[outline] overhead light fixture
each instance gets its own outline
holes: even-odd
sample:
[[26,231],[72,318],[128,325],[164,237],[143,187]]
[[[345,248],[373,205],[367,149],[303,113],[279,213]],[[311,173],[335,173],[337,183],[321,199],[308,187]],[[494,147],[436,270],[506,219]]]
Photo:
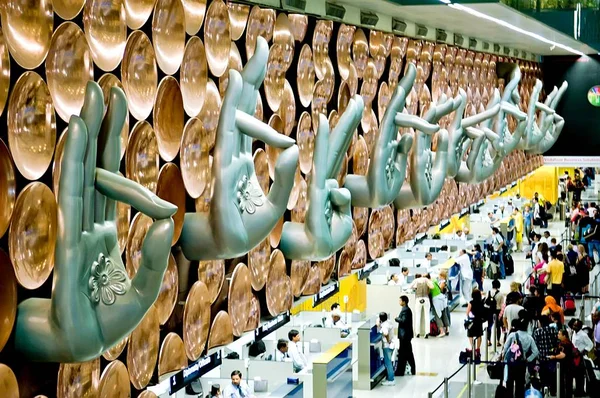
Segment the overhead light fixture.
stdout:
[[463,45],[464,40],[463,36],[458,34],[454,34],[454,45],[461,46]]
[[439,1],[445,4],[451,4],[451,0],[441,0]]
[[417,25],[416,28],[416,35],[420,37],[426,37],[428,32],[428,28],[424,26],[421,25]]
[[475,49],[477,46],[477,41],[476,39],[470,38],[469,41],[469,48],[471,49]]
[[403,34],[406,30],[407,26],[406,22],[403,21],[395,18],[392,18],[392,30],[394,33],[398,33]]
[[445,42],[447,39],[447,33],[442,29],[436,29],[436,40],[440,42]]
[[495,53],[499,53],[501,49],[500,45],[496,43],[495,42],[493,46],[493,50]]
[[486,42],[483,42],[482,45],[482,47],[484,51],[488,51],[490,47],[490,43]]
[[282,0],[281,3],[283,9],[293,10],[298,11],[305,11],[306,5],[306,0]]
[[362,11],[361,9],[360,16],[360,20],[362,25],[364,25],[374,27],[376,26],[379,20],[379,19],[378,15],[372,12]]
[[461,11],[465,12],[469,14],[495,23],[510,29],[514,31],[528,36],[548,44],[556,46],[564,50],[581,56],[585,55],[584,53],[571,47],[555,42],[535,33],[522,29],[507,22],[490,16],[460,4],[448,4],[448,6]]
[[346,11],[345,7],[344,7],[340,5],[327,2],[325,3],[326,7],[326,16],[341,20],[344,18]]

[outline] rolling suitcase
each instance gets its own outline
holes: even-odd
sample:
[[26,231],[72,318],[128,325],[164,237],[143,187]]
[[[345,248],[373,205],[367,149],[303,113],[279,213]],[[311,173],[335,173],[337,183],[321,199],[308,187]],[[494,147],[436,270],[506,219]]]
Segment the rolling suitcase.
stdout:
[[514,262],[511,255],[509,253],[505,253],[503,258],[504,262],[506,276],[511,276],[514,272]]

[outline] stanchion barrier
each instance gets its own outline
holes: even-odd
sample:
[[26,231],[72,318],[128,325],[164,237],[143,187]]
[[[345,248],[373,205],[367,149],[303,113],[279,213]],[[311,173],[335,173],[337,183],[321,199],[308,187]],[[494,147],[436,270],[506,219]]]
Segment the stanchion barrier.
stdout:
[[557,385],[557,393],[560,397],[561,387],[561,374],[560,369],[561,365],[560,362],[557,362],[556,373],[557,381],[556,385]]
[[438,385],[434,390],[428,393],[428,398],[433,398],[436,392],[442,388],[443,388],[443,396],[444,398],[448,398],[449,396],[449,380],[455,377],[467,364],[462,364],[454,373],[449,376],[444,378],[443,382]]
[[444,380],[443,384],[444,386],[444,398],[449,398],[449,381],[448,377],[445,377]]
[[471,363],[474,363],[474,361],[469,360],[467,364],[467,398],[472,398],[472,387],[471,372],[472,374],[471,367]]

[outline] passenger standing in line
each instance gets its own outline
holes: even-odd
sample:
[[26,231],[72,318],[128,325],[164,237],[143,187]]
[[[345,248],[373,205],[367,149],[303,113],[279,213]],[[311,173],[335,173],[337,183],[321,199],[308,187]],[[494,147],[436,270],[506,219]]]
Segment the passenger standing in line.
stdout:
[[392,355],[394,349],[393,344],[394,337],[393,336],[393,328],[391,323],[388,319],[387,313],[381,312],[378,317],[377,324],[378,331],[382,336],[382,340],[384,363],[386,370],[387,379],[381,384],[385,386],[391,386],[395,385]]
[[460,269],[460,285],[461,295],[464,301],[463,307],[466,307],[471,300],[472,296],[472,291],[473,271],[471,265],[471,260],[468,254],[465,249],[461,249],[460,254],[455,261],[459,265]]
[[394,319],[398,324],[398,336],[400,344],[398,352],[398,358],[395,376],[404,376],[407,363],[410,365],[412,375],[416,375],[416,369],[414,355],[412,345],[412,340],[414,335],[413,326],[412,311],[408,306],[409,300],[407,296],[404,295],[400,297],[400,302],[401,310],[398,316]]

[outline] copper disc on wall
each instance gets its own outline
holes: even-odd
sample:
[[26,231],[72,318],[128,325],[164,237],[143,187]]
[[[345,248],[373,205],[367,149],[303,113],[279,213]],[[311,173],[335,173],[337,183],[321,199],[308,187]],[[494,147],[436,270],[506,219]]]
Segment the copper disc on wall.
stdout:
[[270,269],[266,285],[266,295],[267,307],[271,315],[275,316],[290,309],[292,304],[293,298],[291,287],[291,281],[286,272],[285,258],[280,250],[277,249],[272,252],[270,262]]
[[[292,293],[295,297],[300,297],[302,294],[309,275],[311,269],[311,265],[310,261],[296,260],[292,260],[291,265],[290,277],[291,281]],[[318,278],[319,284],[320,286],[320,278]]]
[[281,238],[282,230],[284,221],[284,217],[282,216],[272,230],[269,236],[269,240],[272,247],[275,248],[278,246]]
[[244,331],[252,331],[259,327],[260,323],[261,313],[261,307],[259,299],[257,298],[255,294],[252,294],[251,303],[251,307],[248,318],[248,321]]
[[304,44],[300,53],[297,68],[297,79],[296,77],[298,95],[301,103],[304,107],[308,107],[312,100],[315,82],[315,73],[312,50],[308,44]]
[[[106,73],[98,79],[98,83],[102,90],[104,97],[104,101],[105,109],[107,109],[110,98],[110,92],[112,87],[117,87],[124,91],[123,86],[119,79],[114,75],[110,73]],[[121,151],[121,160],[126,152],[129,138],[129,112],[126,112],[125,118],[125,122],[122,129],[121,134],[121,143],[120,147]],[[58,145],[57,147],[57,154],[58,152]],[[57,160],[55,157],[55,164]]]
[[159,156],[157,140],[155,133],[150,124],[146,121],[139,121],[134,126],[130,137],[126,153],[126,177],[140,184],[151,191],[156,192],[157,181],[159,172]]
[[184,185],[187,192],[192,198],[196,199],[203,193],[211,177],[209,165],[209,152],[211,148],[209,145],[209,137],[200,119],[194,118],[190,118],[185,126],[181,143],[180,156],[181,173]]
[[269,167],[267,154],[262,148],[258,148],[255,152],[253,156],[253,161],[258,182],[264,194],[268,194],[270,185]]
[[363,82],[360,89],[360,95],[362,96],[365,103],[365,108],[369,107],[375,96],[377,92],[377,85],[378,79],[376,66],[373,60],[369,59],[363,75]]
[[165,374],[183,369],[187,367],[188,361],[186,355],[184,344],[181,338],[177,333],[171,332],[165,338],[162,343],[159,355],[158,368],[158,375],[159,377]]
[[383,256],[383,248],[384,242],[382,232],[382,228],[383,218],[380,210],[373,210],[369,219],[368,230],[368,250],[369,256],[373,259]]
[[318,293],[321,287],[321,270],[317,265],[309,266],[309,270],[307,278],[303,288],[302,295],[313,295]]
[[308,187],[306,182],[303,177],[299,182],[299,187],[298,192],[299,190],[298,199],[296,205],[292,211],[291,218],[292,222],[298,222],[302,223],[304,222],[307,209],[308,197],[307,189]]
[[188,358],[193,361],[199,358],[205,348],[208,337],[210,322],[210,303],[208,290],[203,282],[199,280],[193,285],[188,294],[184,308],[183,325],[183,339],[185,346],[185,351]]
[[292,33],[294,37],[295,41],[301,42],[303,41],[307,31],[308,21],[308,16],[300,14],[288,14],[288,18],[290,22]]
[[130,398],[130,388],[129,375],[126,367],[119,359],[110,363],[103,371],[100,379],[98,391],[98,398]]
[[100,358],[91,361],[79,363],[61,363],[59,368],[57,380],[57,398],[80,398],[85,397],[89,398],[96,397],[98,393],[100,374]]
[[312,44],[315,69],[315,73],[318,79],[323,79],[325,75],[325,72],[323,68],[324,64],[328,59],[330,63],[328,52],[328,46],[330,41],[333,28],[333,22],[328,20],[317,20],[313,34]]
[[358,78],[362,78],[366,68],[368,59],[369,49],[367,38],[363,30],[359,28],[355,30],[352,46],[352,52],[354,64],[357,74]]
[[241,4],[232,3],[228,3],[229,11],[229,15],[231,31],[231,39],[235,41],[239,39],[243,34],[245,30],[249,15],[250,11],[250,6]]
[[126,249],[126,269],[130,278],[134,277],[141,264],[143,243],[147,233],[154,221],[149,217],[140,212],[138,212],[134,217],[129,232]]
[[167,162],[171,161],[177,156],[183,132],[184,122],[184,112],[182,95],[176,79],[171,76],[166,76],[160,83],[155,103],[153,109],[153,121],[160,155]]
[[[9,251],[10,257],[17,279],[22,286],[28,289],[36,289],[44,283],[51,273],[54,266],[54,252],[57,235],[57,204],[51,190],[41,182],[34,182],[27,185],[18,196],[15,206],[8,237]],[[27,235],[27,239],[22,238]]]
[[53,16],[52,1],[44,0],[36,1],[32,3],[28,0],[5,1],[2,7],[2,28],[6,35],[7,42],[11,55],[19,65],[26,69],[33,69],[38,67],[44,60],[49,50],[53,28]]
[[222,0],[213,0],[208,8],[206,15],[206,20],[204,24],[204,35],[206,50],[206,56],[209,68],[213,75],[218,77],[222,75],[227,68],[229,57],[231,37],[230,22],[229,17],[228,8]]
[[228,313],[230,316],[232,324],[233,335],[239,337],[243,333],[248,321],[248,318],[251,307],[252,292],[250,271],[246,265],[242,263],[238,263],[235,268],[229,284],[228,299]]
[[272,39],[276,15],[275,9],[263,9],[258,6],[253,6],[250,13],[246,30],[246,38],[245,42],[246,50],[246,59],[250,59],[254,53],[256,45],[256,38],[260,36],[264,37],[268,42]]
[[[212,179],[209,177],[207,181],[206,186],[202,194],[195,201],[195,206],[196,212],[201,212],[205,213],[209,212],[213,191]],[[209,161],[208,172],[209,176],[211,175],[213,159],[213,157],[209,155]]]
[[358,237],[358,234],[356,226],[353,220],[352,225],[352,230],[351,235],[345,245],[344,248],[348,254],[351,259],[354,257],[356,250],[356,245]]
[[0,208],[3,209],[0,213],[0,237],[2,237],[10,225],[11,218],[15,204],[16,198],[16,185],[15,174],[11,154],[9,150],[2,139],[0,139]]
[[176,72],[179,68],[181,64],[184,52],[185,41],[184,8],[180,0],[157,0],[155,4],[152,23],[152,39],[158,65],[165,74],[170,75]]
[[314,88],[313,97],[311,105],[311,111],[312,123],[314,131],[318,131],[319,114],[327,115],[327,106],[329,95],[330,93],[326,91],[326,87],[323,79],[316,82]]
[[394,213],[391,206],[385,206],[382,210],[383,221],[382,226],[382,231],[384,244],[384,248],[387,248],[391,246],[393,239],[395,226],[394,223]]
[[2,392],[4,398],[19,398],[19,388],[17,379],[15,375],[11,369],[7,366],[0,363],[0,386],[2,386]]
[[5,36],[0,26],[0,115],[2,115],[5,106],[8,98],[10,83],[10,58]]
[[54,11],[59,16],[64,20],[68,20],[72,19],[78,15],[84,6],[85,0],[53,0],[52,4]]
[[340,278],[344,276],[349,275],[351,271],[352,259],[346,250],[344,249],[341,253],[338,259],[338,263],[337,267],[338,271],[338,278]]
[[189,117],[193,117],[199,114],[204,103],[204,99],[206,92],[206,87],[208,80],[208,69],[204,45],[199,37],[194,36],[189,39],[186,45],[182,62],[180,74],[181,89],[184,108]]
[[339,73],[342,79],[345,80],[349,77],[349,73],[350,63],[352,63],[351,51],[356,27],[351,25],[342,24],[338,30],[336,50],[338,69]]
[[159,295],[154,305],[157,311],[159,319],[159,323],[163,325],[167,322],[172,313],[177,301],[177,297],[179,290],[179,286],[177,265],[172,254],[169,254],[168,265],[165,274],[164,274]]
[[126,247],[126,246],[130,224],[130,217],[131,209],[130,205],[121,202],[117,202],[117,231],[118,243],[120,251],[120,254],[122,254]]
[[358,269],[362,268],[366,265],[367,255],[367,251],[365,243],[362,239],[357,242],[356,248],[356,252],[353,259],[352,264],[352,269]]
[[0,249],[0,351],[3,349],[11,334],[16,317],[17,307],[17,282],[13,268],[11,264],[9,256],[5,252]]
[[147,21],[153,10],[156,0],[123,0],[126,14],[127,25],[133,30],[141,28],[145,23]]
[[[268,169],[271,180],[274,180],[275,176],[275,169],[277,160],[283,149],[268,145],[265,145],[265,148],[267,157]],[[284,127],[283,122],[278,114],[273,114],[270,119],[268,125],[281,134],[285,133],[284,132]]]
[[248,256],[248,267],[250,271],[250,277],[252,288],[256,291],[261,291],[266,282],[270,267],[271,246],[268,237],[258,245],[249,251]]
[[132,115],[138,120],[145,120],[150,114],[153,108],[155,98],[157,89],[158,78],[157,69],[155,61],[155,52],[149,39],[143,31],[134,31],[129,35],[124,52],[123,59],[121,65],[121,76],[127,99],[128,107]]
[[336,255],[334,254],[328,258],[318,262],[314,265],[319,268],[320,274],[320,278],[321,284],[327,284],[329,281],[336,264]]
[[353,157],[353,173],[359,175],[366,175],[368,170],[369,164],[369,153],[367,145],[365,140],[363,136],[359,136],[359,137],[355,145]]
[[17,81],[11,93],[9,101],[7,122],[8,126],[8,142],[13,159],[20,173],[29,180],[35,180],[41,177],[46,171],[51,161],[56,141],[56,126],[54,110],[50,93],[46,84],[36,72],[25,72]]
[[112,361],[118,358],[126,347],[129,340],[129,335],[122,339],[122,340],[112,347],[104,352],[102,356],[108,361]]
[[207,261],[200,261],[198,265],[198,280],[204,283],[208,291],[208,300],[210,304],[213,304],[219,296],[225,279],[225,265],[224,260],[209,260]]
[[265,96],[270,109],[274,112],[278,112],[282,100],[285,83],[285,72],[283,69],[283,47],[279,44],[273,44],[269,50],[266,73],[264,81],[264,86]]
[[273,35],[273,43],[281,46],[282,53],[281,66],[284,72],[288,70],[294,58],[294,38],[291,31],[291,26],[287,16],[285,13],[279,13],[276,18]]
[[159,341],[160,335],[158,315],[154,306],[151,306],[145,316],[131,334],[127,354],[127,367],[129,370],[130,381],[136,389],[140,390],[148,385],[153,373],[157,362],[159,347]]
[[388,86],[387,82],[382,82],[379,89],[378,94],[378,99],[377,104],[379,121],[381,122],[387,108],[388,104],[391,99],[391,93]]
[[126,13],[122,1],[105,2],[101,0],[87,0],[85,4],[83,19],[84,32],[95,64],[101,69],[108,72],[113,70],[118,66],[122,59],[127,37]]
[[219,92],[222,98],[223,98],[227,89],[229,80],[229,71],[232,69],[237,71],[241,73],[243,68],[241,57],[239,50],[235,42],[231,42],[230,49],[230,53],[228,62],[228,66],[225,72],[219,79]]
[[363,235],[366,231],[368,218],[368,208],[357,207],[353,207],[353,219],[356,225],[359,237]]
[[208,145],[212,148],[215,142],[216,134],[222,101],[220,95],[219,91],[215,83],[209,78],[206,88],[206,93],[203,107],[197,117],[202,121],[208,135]]
[[200,30],[205,16],[207,0],[182,0],[184,10],[186,33],[190,35],[194,35]]
[[296,102],[293,90],[289,82],[285,79],[284,85],[284,89],[282,98],[279,110],[279,114],[283,122],[284,126],[284,134],[289,136],[293,130],[295,126],[296,120]]
[[139,396],[138,394],[138,398],[157,398],[157,396],[152,392],[148,390],[144,390],[144,392],[143,390]]
[[301,186],[301,182],[303,179],[299,169],[296,169],[294,180],[294,184],[290,193],[287,206],[287,209],[290,210],[294,209],[298,200],[300,194]]
[[208,342],[208,349],[229,344],[233,341],[233,333],[231,319],[228,313],[224,311],[219,311],[216,315],[212,323],[210,330],[210,334]]

